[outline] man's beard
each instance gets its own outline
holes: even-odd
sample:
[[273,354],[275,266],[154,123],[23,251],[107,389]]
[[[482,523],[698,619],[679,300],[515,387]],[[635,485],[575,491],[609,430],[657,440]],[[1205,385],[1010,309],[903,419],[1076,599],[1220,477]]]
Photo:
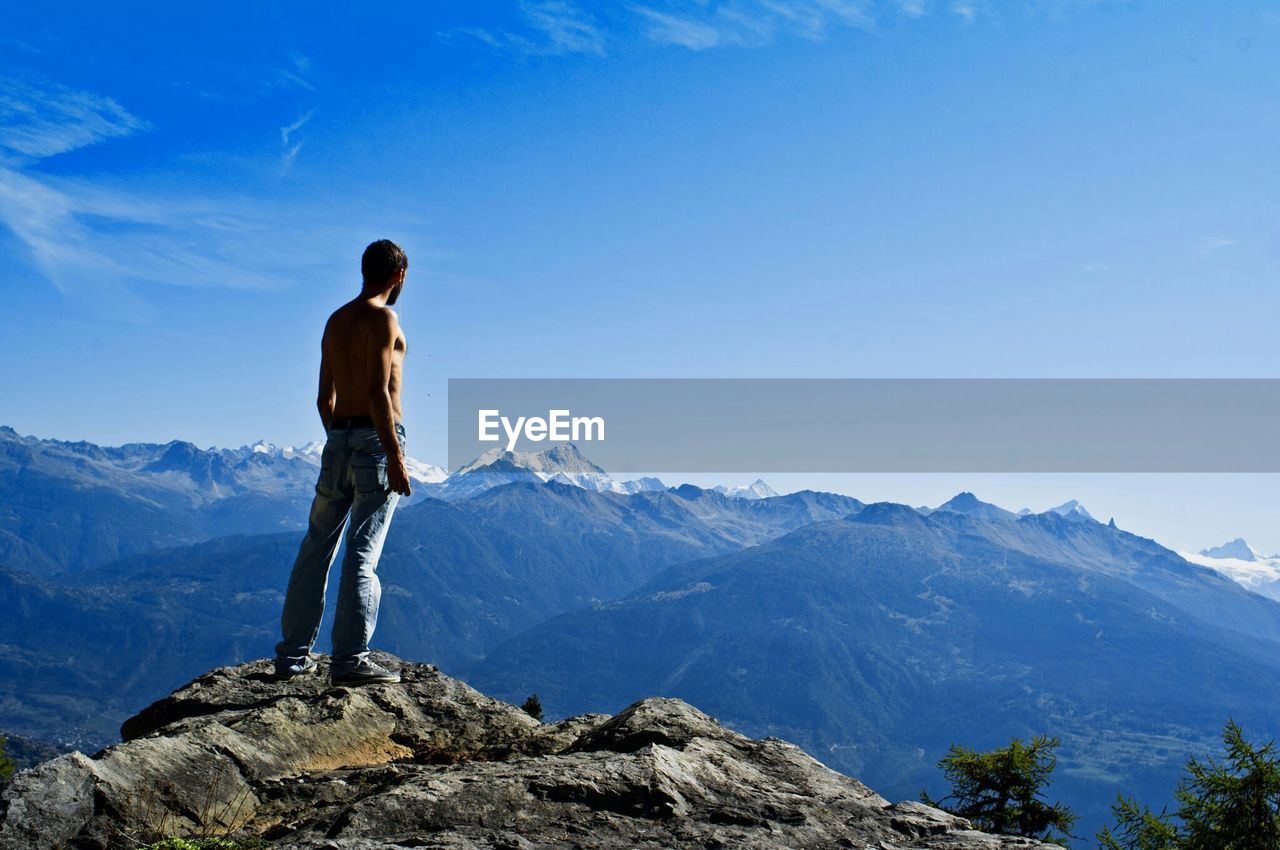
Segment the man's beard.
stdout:
[[394,305],[397,301],[403,287],[403,283],[398,283],[391,291],[386,302],[387,305]]

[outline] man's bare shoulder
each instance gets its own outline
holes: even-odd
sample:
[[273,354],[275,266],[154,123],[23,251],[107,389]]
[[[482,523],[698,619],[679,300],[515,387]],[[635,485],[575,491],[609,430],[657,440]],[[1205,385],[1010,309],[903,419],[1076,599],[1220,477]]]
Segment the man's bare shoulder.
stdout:
[[340,308],[332,315],[325,331],[326,336],[340,336],[355,344],[361,339],[381,345],[388,344],[400,334],[398,318],[394,311],[384,307],[361,301],[355,301]]
[[367,312],[362,315],[362,322],[373,332],[380,336],[393,335],[397,332],[399,326],[397,314],[387,306],[365,305]]
[[388,307],[375,305],[358,300],[342,305],[330,315],[326,323],[326,329],[337,326],[378,328],[387,327],[398,327],[398,315]]

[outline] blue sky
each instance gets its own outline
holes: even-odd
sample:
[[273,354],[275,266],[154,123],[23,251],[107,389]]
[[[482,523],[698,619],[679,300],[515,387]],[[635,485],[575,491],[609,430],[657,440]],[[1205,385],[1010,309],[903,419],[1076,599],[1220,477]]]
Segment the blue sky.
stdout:
[[[318,333],[326,314],[356,291],[362,246],[385,235],[405,245],[412,265],[399,313],[410,340],[404,403],[414,455],[439,463],[444,455],[444,393],[448,377],[676,376],[1273,377],[1280,373],[1275,319],[1280,302],[1280,11],[1273,3],[921,0],[650,0],[622,3],[397,3],[372,12],[340,3],[184,4],[8,4],[0,13],[0,279],[3,289],[0,420],[27,434],[111,443],[182,438],[201,444],[298,443],[321,436],[313,405]],[[1277,551],[1275,475],[1225,482],[1020,478],[978,494],[1041,508],[1074,495],[1100,513],[1119,506],[1144,530],[1198,547],[1238,533]],[[951,478],[858,482],[858,497],[938,502],[957,490]],[[1211,492],[1220,522],[1186,519]]]

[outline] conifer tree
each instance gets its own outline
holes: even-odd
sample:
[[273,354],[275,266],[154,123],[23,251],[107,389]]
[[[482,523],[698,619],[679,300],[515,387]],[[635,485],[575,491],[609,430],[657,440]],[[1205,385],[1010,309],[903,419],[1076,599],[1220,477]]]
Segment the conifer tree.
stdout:
[[1026,836],[1065,846],[1077,816],[1060,803],[1049,804],[1041,795],[1057,763],[1054,751],[1061,742],[1055,737],[1036,736],[1028,742],[1015,738],[1005,747],[983,752],[953,744],[938,764],[951,785],[952,793],[938,802],[922,792],[923,801],[970,820],[977,829],[996,834]]

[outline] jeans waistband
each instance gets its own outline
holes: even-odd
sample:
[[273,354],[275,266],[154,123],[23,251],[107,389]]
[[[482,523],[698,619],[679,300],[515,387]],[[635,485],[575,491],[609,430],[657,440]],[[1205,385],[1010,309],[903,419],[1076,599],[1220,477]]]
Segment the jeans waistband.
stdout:
[[[357,416],[333,418],[329,423],[328,431],[368,428],[373,429],[375,425],[372,417],[368,415],[361,415]],[[399,421],[395,421],[394,429],[403,435],[405,431],[403,424]]]

